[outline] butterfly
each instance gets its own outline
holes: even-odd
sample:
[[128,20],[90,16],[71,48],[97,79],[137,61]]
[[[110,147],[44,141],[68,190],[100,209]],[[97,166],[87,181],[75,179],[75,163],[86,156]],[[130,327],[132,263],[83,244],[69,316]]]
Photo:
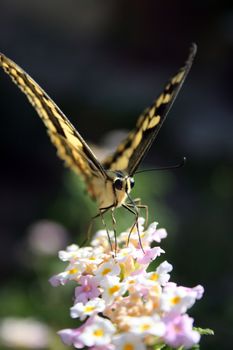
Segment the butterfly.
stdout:
[[113,222],[116,223],[113,214],[115,209],[122,206],[134,214],[137,222],[139,209],[141,207],[146,207],[132,200],[129,195],[134,185],[134,175],[139,165],[151,146],[169,111],[192,65],[197,49],[196,44],[192,44],[190,50],[188,58],[184,65],[168,82],[156,100],[142,114],[138,119],[135,127],[119,145],[113,154],[107,157],[104,161],[100,162],[77,130],[59,108],[42,88],[21,68],[14,62],[3,54],[0,53],[0,65],[3,69],[26,96],[39,115],[46,127],[51,140],[57,149],[57,153],[60,158],[65,161],[66,165],[72,169],[81,176],[86,184],[87,190],[91,197],[97,202],[98,208],[98,213],[96,217],[100,215],[104,224],[103,215],[111,209]]

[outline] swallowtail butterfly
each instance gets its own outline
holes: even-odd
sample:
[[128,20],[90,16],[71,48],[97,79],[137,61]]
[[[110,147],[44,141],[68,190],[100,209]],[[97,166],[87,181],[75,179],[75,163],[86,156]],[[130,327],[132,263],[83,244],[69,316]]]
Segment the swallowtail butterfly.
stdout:
[[51,140],[57,149],[58,156],[65,161],[66,165],[82,176],[86,184],[87,190],[93,199],[97,201],[99,212],[98,216],[103,218],[103,214],[110,210],[112,211],[112,217],[115,208],[122,206],[132,212],[138,217],[138,208],[141,207],[128,196],[134,184],[133,177],[139,165],[151,146],[169,111],[192,65],[193,60],[196,53],[196,45],[192,44],[188,58],[184,65],[168,82],[156,100],[142,114],[138,119],[135,127],[119,145],[114,153],[101,163],[97,158],[83,138],[59,108],[41,87],[21,68],[15,63],[3,54],[0,54],[0,65],[3,69],[26,96],[35,109],[45,125]]

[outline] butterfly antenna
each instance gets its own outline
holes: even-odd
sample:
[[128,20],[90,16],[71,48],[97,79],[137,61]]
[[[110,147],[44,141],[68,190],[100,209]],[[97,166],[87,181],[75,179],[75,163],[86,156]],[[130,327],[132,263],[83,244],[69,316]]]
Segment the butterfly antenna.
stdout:
[[134,173],[137,174],[151,171],[166,170],[175,169],[180,168],[185,166],[187,160],[186,157],[183,157],[182,161],[180,163],[173,165],[164,167],[160,167],[149,169],[141,170]]

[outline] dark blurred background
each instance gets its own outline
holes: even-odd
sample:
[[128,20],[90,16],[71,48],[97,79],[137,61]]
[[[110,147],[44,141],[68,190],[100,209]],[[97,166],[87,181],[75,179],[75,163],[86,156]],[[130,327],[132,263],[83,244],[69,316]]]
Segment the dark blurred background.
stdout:
[[[137,176],[134,196],[140,196],[150,207],[150,221],[159,221],[161,227],[167,227],[169,236],[162,246],[166,251],[166,259],[174,265],[172,280],[187,286],[202,284],[206,291],[204,297],[190,312],[197,326],[213,328],[217,334],[213,337],[202,337],[201,349],[232,349],[233,336],[232,217],[233,177],[233,140],[232,136],[233,116],[232,82],[233,76],[233,11],[230,1],[179,1],[65,0],[32,1],[0,0],[0,50],[21,65],[53,98],[87,141],[92,144],[98,155],[104,153],[124,131],[133,127],[139,114],[158,94],[166,81],[185,61],[191,41],[198,44],[198,54],[187,80],[165,123],[142,166],[146,168],[178,163],[184,155],[188,158],[187,166],[175,171],[147,173]],[[82,241],[90,218],[95,212],[95,207],[83,192],[83,187],[78,178],[62,166],[40,120],[25,98],[4,73],[0,72],[1,155],[0,188],[0,231],[1,235],[0,256],[1,281],[0,300],[0,349],[64,349],[54,332],[67,326],[76,327],[76,322],[69,319],[72,291],[68,286],[53,289],[46,280],[66,267],[56,259],[57,251],[72,242]],[[128,227],[127,214],[120,211],[119,227]]]

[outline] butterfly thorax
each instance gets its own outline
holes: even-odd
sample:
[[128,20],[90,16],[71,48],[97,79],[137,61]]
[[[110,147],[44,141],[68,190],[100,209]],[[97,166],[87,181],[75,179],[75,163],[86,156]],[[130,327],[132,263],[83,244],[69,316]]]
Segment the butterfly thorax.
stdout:
[[134,179],[127,174],[121,171],[110,171],[106,171],[107,176],[106,179],[99,177],[95,177],[94,176],[88,191],[92,193],[93,198],[97,201],[99,208],[118,207],[125,203],[126,199],[134,185]]

